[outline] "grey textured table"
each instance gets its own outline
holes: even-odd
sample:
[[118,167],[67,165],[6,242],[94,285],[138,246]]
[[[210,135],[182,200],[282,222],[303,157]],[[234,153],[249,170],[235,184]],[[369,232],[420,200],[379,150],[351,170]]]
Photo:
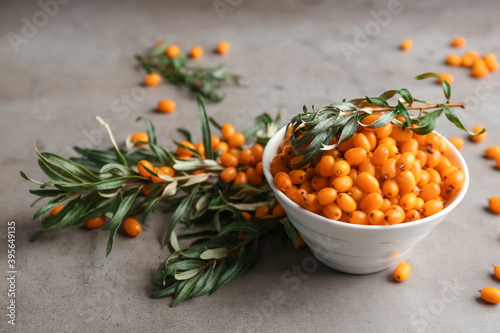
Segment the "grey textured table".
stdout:
[[[487,146],[500,143],[498,112],[500,79],[498,72],[482,81],[471,79],[465,69],[445,67],[442,59],[453,50],[448,45],[453,36],[462,35],[468,38],[468,48],[500,55],[498,14],[500,9],[499,1],[401,1],[401,12],[379,17],[370,12],[389,11],[390,1],[223,1],[192,2],[174,1],[74,1],[60,5],[53,17],[38,13],[44,9],[35,1],[3,1],[0,6],[1,187],[2,241],[1,264],[1,331],[35,332],[244,331],[306,332],[313,331],[364,332],[404,331],[497,332],[500,308],[479,301],[477,290],[488,285],[500,285],[491,275],[491,263],[500,264],[499,245],[500,218],[486,211],[487,197],[500,194],[500,172],[481,156]],[[467,127],[485,123],[490,130],[488,140],[478,145],[467,143],[463,151],[472,175],[470,189],[463,203],[410,253],[413,275],[403,284],[392,283],[390,271],[364,276],[345,275],[321,265],[311,273],[296,270],[312,256],[308,250],[280,251],[269,241],[258,265],[211,296],[190,300],[171,310],[168,299],[150,300],[150,280],[158,266],[158,257],[168,255],[159,245],[158,237],[165,229],[167,217],[159,213],[151,216],[141,236],[133,240],[119,233],[111,257],[104,258],[107,233],[74,228],[45,236],[34,244],[27,241],[40,225],[30,219],[36,208],[28,208],[34,197],[27,194],[32,185],[18,177],[21,169],[36,178],[42,178],[33,149],[34,141],[40,149],[68,156],[72,145],[110,146],[95,119],[96,114],[110,120],[121,143],[129,133],[142,130],[142,124],[134,121],[137,116],[147,116],[155,121],[161,143],[169,146],[177,127],[186,127],[198,132],[196,103],[186,90],[167,85],[147,90],[146,96],[127,104],[128,95],[137,94],[142,75],[133,57],[159,40],[175,42],[185,50],[198,43],[208,50],[222,39],[231,42],[231,54],[223,59],[233,70],[246,76],[247,88],[226,87],[227,99],[220,104],[208,104],[209,113],[219,119],[229,119],[242,130],[256,114],[282,109],[287,118],[297,113],[304,104],[325,105],[337,100],[375,94],[390,88],[406,87],[429,100],[442,100],[442,91],[431,82],[415,82],[411,77],[426,71],[449,71],[455,75],[452,100],[470,102],[472,107],[461,114]],[[6,324],[6,222],[17,221],[17,327]],[[152,112],[158,99],[173,98],[178,106],[175,114],[163,115]],[[409,53],[399,52],[398,45],[405,38],[414,38],[415,48]],[[465,135],[445,122],[440,122],[439,131],[448,136]],[[341,50],[341,42],[356,47],[349,63]],[[371,29],[372,37],[355,42],[356,30]],[[23,31],[24,19],[39,25],[36,31]],[[202,61],[207,63],[221,60],[209,53]],[[25,36],[11,43],[8,33]],[[116,107],[125,105],[126,112],[118,112]]]

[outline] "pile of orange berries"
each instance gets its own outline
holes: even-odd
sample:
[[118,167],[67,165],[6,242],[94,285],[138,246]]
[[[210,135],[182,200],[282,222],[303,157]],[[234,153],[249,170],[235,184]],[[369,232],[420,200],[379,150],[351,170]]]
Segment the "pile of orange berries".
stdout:
[[[348,140],[339,144],[336,149],[324,151],[312,162],[299,169],[293,169],[292,165],[297,165],[303,156],[296,156],[289,142],[289,137],[292,133],[292,127],[288,132],[270,166],[276,187],[298,205],[310,211],[334,220],[365,225],[384,225],[415,221],[435,214],[442,210],[446,201],[462,188],[465,182],[465,174],[444,155],[447,149],[446,141],[437,134],[417,135],[409,129],[403,130],[399,126],[389,123],[382,127],[373,129],[360,125],[356,134]],[[362,124],[366,126],[378,119],[381,114],[372,114],[362,119]],[[398,117],[399,121],[404,122],[403,117]],[[337,141],[337,136],[330,144]]]

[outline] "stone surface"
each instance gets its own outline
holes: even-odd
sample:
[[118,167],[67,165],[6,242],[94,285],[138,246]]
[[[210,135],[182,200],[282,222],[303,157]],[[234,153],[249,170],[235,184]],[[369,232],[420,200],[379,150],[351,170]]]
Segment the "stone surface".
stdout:
[[[499,1],[402,1],[402,13],[380,16],[388,23],[380,26],[372,13],[389,9],[387,1],[219,1],[155,1],[72,1],[59,7],[58,12],[46,22],[37,1],[5,1],[0,4],[0,74],[1,204],[3,236],[9,219],[17,221],[17,327],[7,326],[5,313],[0,321],[0,331],[35,332],[194,332],[250,332],[254,331],[295,332],[324,331],[351,332],[421,331],[438,332],[498,332],[498,308],[479,301],[477,290],[488,285],[500,285],[490,274],[492,263],[499,264],[500,220],[486,211],[487,197],[499,195],[500,173],[482,155],[487,146],[500,143],[498,104],[499,75],[495,74],[482,81],[471,79],[466,69],[445,67],[442,60],[450,52],[464,52],[449,48],[450,39],[458,34],[468,38],[467,49],[500,54],[498,14],[500,7]],[[415,82],[412,77],[425,71],[448,71],[455,75],[452,98],[456,101],[467,101],[473,105],[468,111],[459,113],[468,127],[484,123],[490,128],[488,141],[476,145],[467,143],[463,151],[472,175],[470,190],[462,204],[410,253],[413,274],[403,285],[392,282],[390,271],[364,276],[345,275],[323,266],[305,266],[311,273],[294,273],[294,268],[314,263],[308,249],[281,251],[268,240],[262,260],[255,267],[211,296],[190,300],[171,310],[168,299],[150,300],[150,280],[158,267],[158,257],[168,253],[160,248],[158,235],[163,234],[168,218],[160,213],[151,216],[141,236],[133,240],[119,232],[112,255],[105,259],[106,233],[75,228],[45,236],[34,244],[27,241],[40,225],[31,219],[36,207],[28,208],[34,197],[27,194],[32,185],[18,177],[21,169],[35,178],[41,178],[33,148],[33,142],[42,150],[69,156],[71,146],[84,145],[102,148],[110,146],[94,117],[99,114],[111,122],[121,143],[130,132],[142,130],[142,124],[134,121],[137,116],[147,116],[155,121],[161,143],[171,147],[178,127],[187,127],[198,133],[196,102],[186,90],[168,85],[146,90],[146,96],[122,109],[129,95],[142,93],[138,88],[143,76],[133,57],[159,40],[175,42],[185,51],[193,45],[202,45],[207,52],[204,63],[221,60],[208,52],[222,39],[231,42],[231,54],[220,59],[246,78],[247,87],[229,87],[222,90],[228,95],[224,103],[207,105],[210,114],[219,119],[229,119],[242,130],[257,113],[283,111],[286,119],[300,111],[303,104],[321,106],[340,99],[379,94],[382,90],[405,87],[428,100],[443,101],[441,89],[431,82]],[[341,42],[355,46],[356,29],[373,29],[368,42],[356,50],[349,63],[340,48]],[[7,34],[22,34],[23,18],[43,25],[14,50]],[[177,102],[177,112],[168,116],[152,112],[158,100],[170,97]],[[448,136],[465,135],[443,120],[437,130]],[[403,38],[414,38],[415,46],[411,52],[403,53],[397,49]],[[2,236],[1,267],[6,267],[6,238]],[[234,4],[219,17],[214,4]],[[7,286],[3,277],[0,284],[3,313]]]

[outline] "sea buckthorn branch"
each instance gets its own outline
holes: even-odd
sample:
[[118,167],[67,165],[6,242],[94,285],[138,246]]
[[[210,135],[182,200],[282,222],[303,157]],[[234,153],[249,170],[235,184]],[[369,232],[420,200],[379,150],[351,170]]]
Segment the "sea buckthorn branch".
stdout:
[[215,102],[221,102],[224,97],[218,94],[216,90],[221,84],[231,82],[238,85],[241,79],[241,75],[232,74],[227,67],[222,64],[212,65],[205,67],[195,67],[185,53],[179,52],[173,57],[168,56],[165,52],[170,44],[162,43],[153,48],[147,56],[138,56],[136,57],[142,67],[147,73],[158,72],[170,83],[178,85],[186,85],[194,94],[199,94],[208,99]]
[[[445,80],[441,79],[446,102],[441,104],[437,103],[431,104],[415,98],[407,89],[391,90],[386,91],[377,97],[370,97],[360,98],[334,103],[316,110],[313,105],[310,112],[305,105],[302,113],[294,117],[287,126],[287,130],[291,130],[289,139],[291,146],[298,158],[292,166],[296,168],[300,168],[310,163],[325,150],[330,150],[335,148],[340,144],[350,139],[358,129],[358,125],[367,126],[371,128],[380,128],[392,122],[404,130],[408,128],[416,134],[425,135],[435,130],[436,120],[444,113],[448,120],[456,126],[472,135],[481,135],[485,130],[478,133],[467,131],[459,119],[451,109],[456,107],[465,108],[465,103],[450,103],[451,90],[450,86]],[[424,73],[414,78],[420,80],[428,78],[441,78],[437,73]],[[377,119],[368,125],[363,124],[363,119],[376,113]],[[397,100],[397,105],[391,106],[387,101],[397,95],[401,96]],[[419,110],[419,115],[411,115],[408,110]],[[413,104],[416,102],[424,104]]]

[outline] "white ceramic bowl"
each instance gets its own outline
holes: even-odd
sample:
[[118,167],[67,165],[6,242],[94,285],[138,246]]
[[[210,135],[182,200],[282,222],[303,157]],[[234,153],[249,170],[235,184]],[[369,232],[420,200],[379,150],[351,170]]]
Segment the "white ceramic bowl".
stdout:
[[444,155],[465,173],[466,179],[464,186],[446,205],[442,211],[432,216],[416,221],[402,224],[377,226],[369,225],[358,225],[332,220],[310,212],[298,206],[275,187],[273,177],[270,170],[270,164],[273,158],[277,154],[277,150],[284,137],[285,127],[283,127],[272,137],[266,146],[263,157],[263,165],[266,179],[272,188],[278,201],[283,207],[289,219],[300,233],[308,246],[312,251],[316,258],[328,266],[340,271],[353,274],[367,274],[385,270],[391,266],[402,256],[406,261],[406,254],[419,242],[424,238],[458,205],[465,195],[469,184],[469,175],[467,165],[459,152],[449,141],[445,139],[448,149]]

